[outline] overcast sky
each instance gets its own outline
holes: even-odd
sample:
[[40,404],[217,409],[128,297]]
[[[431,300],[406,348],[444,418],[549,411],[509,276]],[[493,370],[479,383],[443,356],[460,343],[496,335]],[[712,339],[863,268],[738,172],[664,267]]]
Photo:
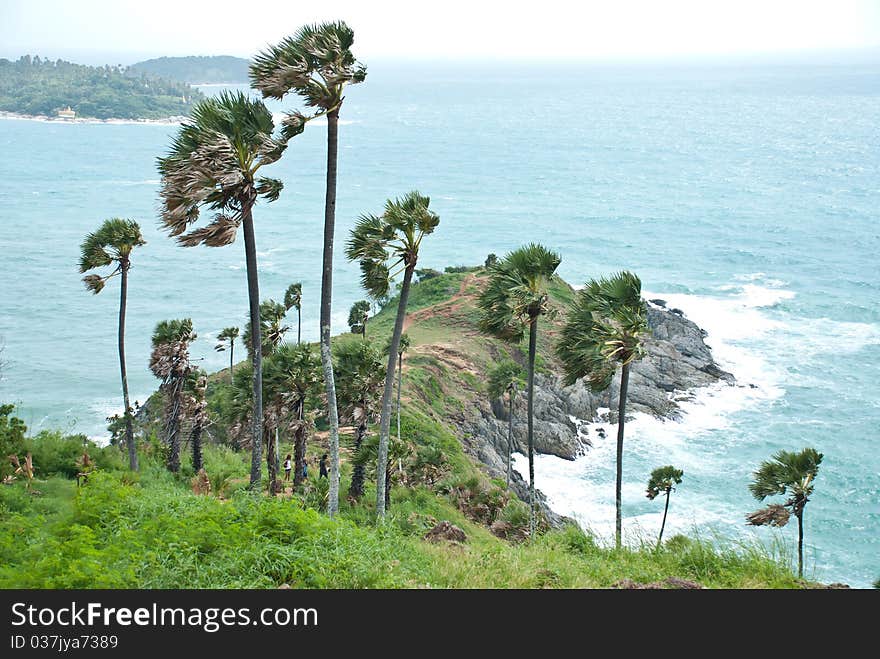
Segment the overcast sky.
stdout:
[[478,0],[338,0],[306,6],[295,0],[138,0],[0,0],[0,57],[12,58],[27,53],[91,63],[131,63],[150,55],[229,54],[248,57],[308,22],[343,19],[356,30],[356,55],[363,60],[388,57],[423,59],[526,59],[549,58],[586,59],[638,59],[700,55],[721,55],[880,47],[880,0],[548,0],[489,2]]

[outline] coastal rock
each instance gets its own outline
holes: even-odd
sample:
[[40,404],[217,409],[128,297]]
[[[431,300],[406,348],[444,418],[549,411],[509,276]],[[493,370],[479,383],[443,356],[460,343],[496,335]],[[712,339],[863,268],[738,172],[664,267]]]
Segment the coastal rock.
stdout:
[[[692,391],[701,387],[720,384],[734,385],[736,380],[714,362],[709,346],[705,342],[705,332],[689,319],[655,304],[648,304],[648,321],[652,334],[646,343],[646,356],[634,364],[630,376],[627,413],[646,413],[658,418],[677,419],[680,413],[680,403],[693,399]],[[594,394],[581,380],[571,386],[564,386],[560,373],[536,373],[535,386],[534,448],[536,453],[553,455],[570,461],[583,454],[596,442],[606,439],[612,432],[600,424],[616,424],[619,386],[619,371],[608,390]],[[490,476],[505,479],[507,471],[508,407],[500,401],[477,399],[469,412],[450,420],[458,426],[466,451],[482,463]],[[515,400],[512,444],[514,452],[527,454],[527,399],[522,392]],[[510,485],[521,499],[528,501],[528,482],[514,469]],[[551,524],[559,524],[564,519],[548,510],[544,495],[538,491],[539,505]]]

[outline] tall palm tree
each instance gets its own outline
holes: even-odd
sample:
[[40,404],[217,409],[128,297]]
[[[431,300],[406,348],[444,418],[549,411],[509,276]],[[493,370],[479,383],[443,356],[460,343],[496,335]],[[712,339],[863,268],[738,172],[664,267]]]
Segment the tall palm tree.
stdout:
[[[274,126],[271,113],[262,102],[251,99],[239,92],[222,94],[199,102],[192,111],[191,119],[182,125],[167,156],[157,161],[161,177],[161,223],[181,245],[190,247],[202,244],[214,247],[231,244],[235,240],[239,226],[243,226],[247,272],[250,321],[255,330],[252,338],[253,416],[252,439],[251,488],[257,486],[261,477],[262,359],[259,306],[259,292],[253,214],[253,208],[259,196],[270,202],[277,200],[283,187],[280,181],[258,175],[261,168],[278,160],[296,132],[288,127],[279,139],[273,136]],[[201,206],[216,212],[212,221],[201,228],[191,229],[191,225],[198,221]]]
[[[336,201],[339,117],[345,86],[364,82],[367,69],[356,60],[351,51],[355,33],[343,21],[303,26],[292,36],[254,58],[250,70],[251,84],[265,96],[280,100],[291,91],[301,97],[307,107],[316,109],[316,115],[326,115],[328,124],[325,208],[320,323],[320,346],[327,398],[330,447],[330,482],[327,513],[333,518],[338,509],[339,480],[338,415],[330,340],[332,303],[332,275]],[[300,112],[290,112],[284,121],[286,130],[292,134],[302,132],[306,119]]]
[[152,349],[149,366],[154,375],[161,380],[160,388],[165,398],[165,415],[166,443],[169,447],[167,466],[169,470],[176,473],[180,467],[180,434],[181,418],[184,413],[185,399],[184,391],[186,382],[193,370],[189,357],[189,346],[197,337],[193,330],[192,320],[188,319],[161,321],[157,325],[152,336]]
[[[379,406],[381,386],[386,373],[380,353],[368,342],[358,340],[357,342],[337,343],[335,348],[336,358],[335,372],[337,376],[340,409],[344,418],[348,418],[356,426],[354,438],[354,452],[358,452],[367,433],[368,425],[375,420]],[[365,475],[364,464],[354,464],[348,495],[352,500],[357,500],[363,495]]]
[[402,364],[403,354],[407,351],[410,346],[410,340],[407,334],[403,333],[400,338],[397,351],[398,362],[397,371],[397,389],[396,410],[397,432],[397,439],[401,442],[401,415],[400,417],[401,405],[402,375]]
[[366,340],[366,335],[367,323],[371,306],[369,302],[365,300],[361,300],[354,303],[349,311],[348,323],[351,333],[356,334],[361,334],[363,339]]
[[226,343],[228,342],[228,348],[230,353],[229,360],[229,375],[231,384],[233,376],[234,354],[234,344],[239,335],[239,328],[234,326],[225,328],[218,334],[218,342],[215,348],[216,351],[221,352],[227,349]]
[[[270,418],[267,425],[271,429],[282,427],[293,432],[294,440],[294,488],[300,487],[303,480],[302,474],[305,461],[307,441],[312,418],[305,413],[305,406],[308,400],[317,398],[321,390],[322,372],[319,358],[308,345],[283,343],[267,359],[265,378],[267,391],[266,398]],[[273,442],[266,436],[270,448]]]
[[297,344],[301,344],[301,315],[302,293],[302,286],[301,281],[290,285],[285,293],[284,300],[284,305],[287,309],[296,308],[298,317],[297,322]]
[[[393,482],[394,464],[398,464],[398,474],[403,475],[403,465],[412,455],[412,447],[408,442],[399,441],[392,436],[389,443],[383,478],[383,504],[386,509],[390,507],[391,497],[391,490]],[[375,435],[367,435],[352,457],[352,462],[355,468],[367,469],[379,471],[378,466],[378,456],[379,438]]]
[[767,525],[781,527],[786,525],[790,514],[794,514],[798,520],[798,577],[803,578],[803,515],[805,507],[814,489],[814,484],[823,455],[813,448],[805,448],[798,452],[778,451],[771,460],[762,462],[759,468],[754,472],[753,481],[749,486],[751,492],[758,501],[774,495],[788,495],[788,499],[782,504],[772,504],[747,516],[748,523],[757,526]]
[[388,294],[393,277],[403,273],[398,309],[390,345],[380,418],[377,471],[377,513],[380,520],[385,518],[385,474],[388,452],[392,395],[399,348],[412,279],[417,263],[422,240],[436,229],[440,217],[429,209],[430,199],[413,190],[401,198],[386,201],[382,216],[363,215],[352,230],[346,253],[350,261],[359,261],[362,274],[362,285],[372,297],[378,298]]
[[81,275],[96,268],[114,266],[109,274],[103,276],[96,274],[87,275],[84,279],[87,289],[96,294],[100,292],[110,278],[119,275],[121,282],[118,328],[118,351],[124,403],[125,437],[128,453],[130,470],[138,471],[138,460],[134,438],[131,408],[129,400],[125,355],[125,324],[127,300],[128,273],[131,267],[131,254],[134,249],[145,244],[139,225],[132,220],[114,218],[105,221],[96,232],[88,234],[82,244],[79,266]]
[[592,391],[605,391],[611,384],[618,365],[621,369],[619,397],[616,466],[616,515],[615,538],[617,548],[621,546],[622,518],[622,462],[628,382],[631,364],[644,355],[644,340],[649,331],[646,306],[641,296],[641,281],[634,273],[622,271],[610,277],[589,281],[577,294],[572,304],[557,347],[557,354],[562,362],[565,375],[565,383],[570,385],[580,378],[585,378]]
[[202,435],[209,422],[206,394],[207,384],[207,373],[200,369],[194,369],[186,380],[185,387],[186,397],[185,401],[184,414],[191,424],[190,443],[191,444],[193,469],[196,473],[203,468]]
[[[288,309],[282,304],[270,299],[261,302],[259,306],[261,347],[263,358],[272,353],[281,343],[286,333],[290,328],[283,322]],[[248,348],[249,355],[252,355],[253,334],[251,322],[247,321],[243,335],[243,341]]]
[[661,546],[662,538],[668,511],[670,495],[676,485],[682,483],[683,471],[678,469],[671,465],[667,465],[653,470],[649,479],[646,496],[649,500],[653,500],[661,493],[665,493],[666,499],[662,521],[657,543],[657,549]]
[[507,449],[507,488],[510,489],[511,471],[511,457],[513,441],[513,415],[514,401],[518,391],[524,386],[522,366],[509,359],[502,361],[489,372],[488,388],[490,396],[494,399],[501,399],[506,393],[508,401],[508,426]]
[[528,408],[527,431],[529,470],[530,517],[530,537],[534,537],[537,523],[534,477],[533,423],[534,411],[534,373],[537,345],[538,318],[551,312],[549,305],[549,285],[561,261],[559,255],[538,244],[533,243],[511,252],[502,260],[488,266],[489,283],[480,296],[478,305],[481,310],[479,325],[483,332],[509,342],[520,343],[528,326],[529,338],[527,383]]

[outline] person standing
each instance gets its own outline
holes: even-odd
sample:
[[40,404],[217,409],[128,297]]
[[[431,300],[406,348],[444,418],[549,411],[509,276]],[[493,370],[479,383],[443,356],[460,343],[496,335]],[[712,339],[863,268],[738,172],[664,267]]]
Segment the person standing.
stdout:
[[320,473],[319,474],[320,477],[328,477],[328,456],[326,453],[321,456],[319,464]]
[[284,479],[285,482],[289,482],[291,477],[292,464],[291,459],[291,454],[288,454],[285,459],[283,466],[285,472]]

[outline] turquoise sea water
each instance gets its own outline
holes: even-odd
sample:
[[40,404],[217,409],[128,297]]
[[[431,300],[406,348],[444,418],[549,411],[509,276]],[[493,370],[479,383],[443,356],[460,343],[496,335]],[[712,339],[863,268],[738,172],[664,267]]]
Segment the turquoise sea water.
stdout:
[[[473,264],[535,239],[562,252],[561,275],[574,283],[624,267],[639,273],[650,296],[663,297],[705,328],[718,360],[745,385],[701,392],[678,423],[635,418],[627,434],[624,501],[628,536],[651,537],[658,529],[662,504],[646,501],[643,488],[651,468],[672,462],[686,472],[670,509],[670,529],[741,539],[782,540],[792,549],[797,530],[746,529],[743,515],[758,507],[746,488],[752,470],[776,450],[815,446],[826,455],[805,519],[808,576],[865,587],[880,576],[880,458],[876,447],[880,422],[880,267],[880,66],[807,66],[650,67],[372,66],[367,83],[349,91],[341,132],[334,331],[343,331],[349,305],[360,296],[357,269],[343,260],[341,246],[359,213],[379,211],[385,199],[415,188],[431,196],[442,225],[424,246],[422,265]],[[247,300],[242,243],[219,249],[179,249],[157,226],[158,156],[166,152],[174,126],[66,124],[0,120],[0,329],[9,362],[0,385],[0,400],[17,402],[30,428],[62,428],[99,436],[106,435],[104,417],[121,409],[115,342],[118,285],[95,297],[85,291],[76,268],[79,242],[106,217],[127,216],[140,221],[149,244],[135,255],[130,286],[127,351],[132,396],[142,402],[157,385],[147,368],[150,332],[159,319],[192,316],[199,338],[194,351],[208,369],[223,368],[226,354],[213,352],[214,338],[221,327],[245,322]],[[303,337],[317,339],[325,129],[311,125],[273,170],[287,185],[279,202],[255,209],[262,297],[280,298],[291,281],[304,281]],[[536,482],[556,508],[606,536],[613,530],[613,447],[598,440],[592,452],[572,463],[546,456],[538,460]]]

